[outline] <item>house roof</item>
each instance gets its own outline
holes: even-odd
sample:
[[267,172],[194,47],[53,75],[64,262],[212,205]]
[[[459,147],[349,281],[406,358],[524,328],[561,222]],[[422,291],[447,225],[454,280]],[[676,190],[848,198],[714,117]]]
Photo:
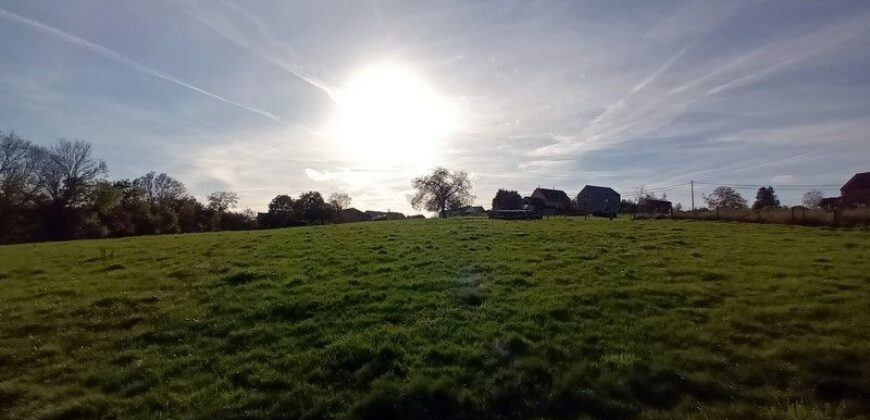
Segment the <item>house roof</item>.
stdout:
[[550,201],[570,201],[570,199],[566,193],[562,190],[539,188],[541,187],[536,188],[533,194],[539,192],[543,196],[545,200]]
[[841,189],[841,191],[844,191],[860,189],[870,189],[870,172],[856,173],[850,180],[845,183]]
[[670,201],[666,200],[647,198],[641,198],[637,201],[644,203],[662,205],[666,205],[670,206],[672,204]]
[[596,186],[592,185],[586,185],[581,191],[581,193],[586,192],[610,193],[614,194],[619,195],[616,191],[609,187]]

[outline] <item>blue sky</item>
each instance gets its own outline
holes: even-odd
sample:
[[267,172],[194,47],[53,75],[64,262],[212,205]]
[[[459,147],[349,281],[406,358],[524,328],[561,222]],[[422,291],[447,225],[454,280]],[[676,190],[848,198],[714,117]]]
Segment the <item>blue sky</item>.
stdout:
[[[291,2],[283,1],[60,1],[0,0],[0,130],[12,130],[40,144],[62,137],[89,140],[109,165],[111,177],[135,177],[153,169],[182,179],[199,198],[218,188],[240,192],[243,207],[262,210],[274,195],[312,190],[349,192],[356,208],[409,210],[410,178],[437,164],[472,172],[478,203],[487,205],[499,186],[529,194],[535,186],[557,187],[574,196],[585,184],[608,185],[623,193],[688,182],[786,185],[840,185],[856,172],[870,171],[870,3],[865,1],[739,2],[398,1]],[[346,82],[368,65],[397,62],[442,98],[459,119],[411,164],[399,160],[374,164],[351,157],[326,134]],[[687,186],[667,189],[670,199],[689,205]],[[780,197],[795,204],[806,188],[780,188]],[[697,186],[696,202],[712,186]],[[409,135],[406,153],[413,153],[415,139]],[[745,197],[755,196],[752,188],[741,190]]]

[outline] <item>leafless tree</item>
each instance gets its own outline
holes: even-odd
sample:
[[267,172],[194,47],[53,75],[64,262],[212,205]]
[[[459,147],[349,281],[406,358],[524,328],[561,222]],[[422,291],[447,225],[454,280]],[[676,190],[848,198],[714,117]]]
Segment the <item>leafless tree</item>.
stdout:
[[133,180],[133,186],[141,190],[144,195],[145,199],[155,205],[163,207],[175,202],[188,198],[189,194],[183,183],[164,173],[157,174],[153,171]]
[[235,192],[217,191],[208,195],[207,199],[209,208],[218,212],[222,213],[231,208],[235,208],[238,203],[238,196]]
[[42,185],[51,201],[63,207],[75,207],[84,201],[88,186],[108,171],[104,161],[93,158],[91,144],[80,140],[70,141],[61,139],[47,150],[44,164],[41,168]]
[[803,195],[802,200],[803,205],[809,208],[814,209],[819,208],[820,203],[824,196],[823,192],[815,189],[807,192]]
[[344,210],[350,206],[351,202],[351,197],[346,193],[332,193],[329,198],[329,203],[338,211]]
[[31,200],[35,195],[41,184],[39,168],[46,155],[44,148],[34,146],[28,141],[11,132],[6,133],[0,132],[0,194],[7,204],[20,204],[24,201]]
[[454,172],[442,167],[435,169],[431,175],[420,177],[413,180],[412,187],[417,191],[410,199],[411,206],[417,210],[424,209],[428,211],[438,212],[440,217],[446,217],[448,210],[471,204],[475,197],[472,193],[472,187],[468,174],[462,170]]

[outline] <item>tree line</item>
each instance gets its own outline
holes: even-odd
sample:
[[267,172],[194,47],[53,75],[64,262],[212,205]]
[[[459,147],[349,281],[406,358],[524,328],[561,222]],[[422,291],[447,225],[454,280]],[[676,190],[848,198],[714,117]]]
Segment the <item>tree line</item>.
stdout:
[[287,195],[279,195],[269,204],[269,212],[259,218],[250,210],[234,211],[238,203],[238,194],[227,191],[215,191],[208,195],[205,203],[198,201],[182,182],[164,173],[149,172],[137,178],[112,180],[107,179],[108,167],[104,161],[95,157],[91,144],[86,141],[61,139],[48,147],[35,144],[11,132],[0,132],[0,243],[111,237],[141,235],[251,229],[262,227],[277,227],[338,222],[342,221],[341,210],[350,204],[350,197],[345,194],[333,194],[327,202],[318,191],[303,193],[295,200]]

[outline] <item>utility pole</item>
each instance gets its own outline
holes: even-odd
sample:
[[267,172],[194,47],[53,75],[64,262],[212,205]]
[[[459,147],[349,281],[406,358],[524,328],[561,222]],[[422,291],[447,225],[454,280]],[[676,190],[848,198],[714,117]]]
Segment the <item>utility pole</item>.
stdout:
[[694,181],[692,180],[690,181],[691,189],[691,203],[693,213],[695,211],[694,196]]

